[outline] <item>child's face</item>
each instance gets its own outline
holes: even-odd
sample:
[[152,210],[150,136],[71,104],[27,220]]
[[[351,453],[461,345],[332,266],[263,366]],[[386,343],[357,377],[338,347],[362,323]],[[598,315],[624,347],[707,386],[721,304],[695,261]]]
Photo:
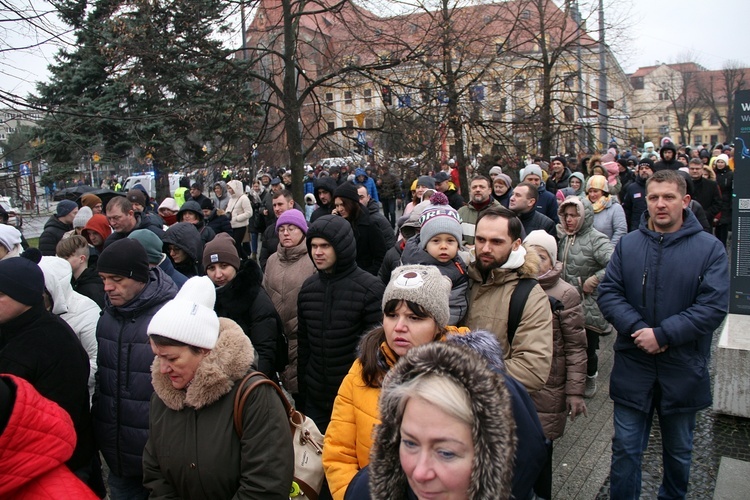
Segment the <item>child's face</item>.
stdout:
[[448,262],[454,259],[458,252],[459,244],[453,235],[443,233],[433,236],[427,243],[425,249],[432,257],[442,263]]

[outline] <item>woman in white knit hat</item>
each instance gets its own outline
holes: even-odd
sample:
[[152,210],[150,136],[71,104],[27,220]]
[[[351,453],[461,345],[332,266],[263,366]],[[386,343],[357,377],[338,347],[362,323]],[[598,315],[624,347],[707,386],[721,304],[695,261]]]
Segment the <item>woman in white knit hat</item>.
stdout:
[[284,408],[274,389],[267,385],[261,385],[252,391],[244,407],[242,437],[236,434],[233,424],[234,397],[240,381],[252,370],[254,351],[249,339],[235,322],[225,318],[218,318],[213,309],[216,296],[214,284],[206,277],[194,277],[185,283],[178,294],[154,315],[147,330],[155,357],[152,367],[153,394],[150,405],[149,439],[143,455],[144,483],[153,497],[230,499],[242,497],[287,500],[293,479],[294,455],[289,424]]
[[369,453],[372,442],[372,432],[374,425],[380,422],[378,410],[378,398],[383,378],[402,356],[411,348],[444,338],[450,314],[449,301],[451,281],[434,266],[409,265],[395,268],[383,296],[383,326],[372,330],[363,337],[358,347],[359,356],[340,386],[326,434],[323,455],[323,462],[329,487],[334,500],[343,499],[348,485],[358,471],[369,463]]

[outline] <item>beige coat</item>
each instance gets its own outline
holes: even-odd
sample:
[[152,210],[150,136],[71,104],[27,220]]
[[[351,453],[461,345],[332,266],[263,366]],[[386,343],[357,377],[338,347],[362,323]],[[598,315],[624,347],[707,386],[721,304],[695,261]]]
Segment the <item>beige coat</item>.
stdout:
[[289,343],[289,364],[281,375],[284,386],[292,393],[298,392],[297,375],[297,299],[300,288],[306,279],[317,271],[308,255],[305,238],[299,244],[290,248],[285,248],[279,245],[277,251],[268,258],[263,279],[263,286],[270,297],[283,323],[284,331]]
[[534,250],[528,250],[523,265],[517,269],[492,269],[485,283],[474,262],[469,266],[468,274],[472,282],[469,299],[469,310],[466,320],[466,325],[473,330],[479,329],[488,330],[496,335],[503,349],[505,363],[508,374],[524,385],[530,393],[541,389],[545,384],[549,376],[553,352],[553,340],[552,315],[549,301],[543,289],[538,284],[533,288],[528,298],[512,344],[508,344],[507,333],[509,308],[511,296],[521,278],[535,278],[539,268],[539,258]]
[[249,226],[249,221],[253,214],[252,204],[248,198],[244,193],[241,181],[233,180],[226,183],[235,192],[230,197],[225,213],[230,216],[230,220],[232,228],[237,228]]

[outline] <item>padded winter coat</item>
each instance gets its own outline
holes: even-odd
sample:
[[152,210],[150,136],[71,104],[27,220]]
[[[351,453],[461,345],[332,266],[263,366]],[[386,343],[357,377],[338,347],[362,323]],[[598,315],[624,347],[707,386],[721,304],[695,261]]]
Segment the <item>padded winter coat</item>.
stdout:
[[301,287],[298,298],[298,378],[302,412],[307,400],[315,399],[315,407],[330,415],[338,389],[356,357],[356,347],[362,334],[382,322],[381,302],[385,287],[381,280],[358,267],[356,261],[356,246],[350,224],[343,218],[335,214],[322,217],[309,228],[306,240],[309,255],[311,251],[311,239],[322,238],[331,243],[336,253],[336,262],[330,272],[319,272],[308,278]]
[[165,234],[162,222],[160,218],[152,214],[140,213],[135,213],[136,223],[133,229],[128,233],[112,232],[106,239],[103,246],[105,248],[115,241],[122,239],[127,238],[130,233],[138,229],[147,229],[151,231],[162,240]]
[[98,346],[96,338],[96,329],[101,310],[94,301],[74,291],[71,285],[72,268],[66,260],[56,257],[43,257],[39,264],[44,274],[45,286],[53,301],[52,313],[57,315],[67,323],[77,336],[82,346],[88,355],[90,368],[88,385],[89,389],[89,396],[93,397],[97,364],[97,358]]
[[216,289],[216,299],[214,310],[218,316],[231,319],[237,323],[251,341],[257,352],[257,369],[275,380],[278,336],[283,335],[283,327],[278,314],[268,294],[262,286],[263,275],[255,261],[248,259],[241,266],[234,279],[225,285]]
[[281,375],[281,380],[287,390],[293,394],[298,392],[297,371],[298,320],[297,311],[297,298],[302,285],[306,279],[317,271],[307,253],[305,238],[295,247],[286,248],[279,246],[277,252],[270,256],[266,265],[263,281],[263,285],[281,319],[288,342],[288,354],[289,364],[287,368]]
[[[599,290],[599,304],[606,318],[612,322],[618,333],[614,346],[615,360],[610,382],[610,396],[615,402],[646,412],[650,410],[655,385],[661,388],[660,410],[664,414],[699,411],[711,405],[711,389],[709,375],[710,348],[713,334],[726,316],[729,298],[729,269],[726,251],[717,238],[704,232],[692,212],[683,209],[683,225],[677,232],[662,234],[649,228],[649,219],[645,216],[639,230],[625,235],[613,255]],[[663,353],[652,355],[637,348],[631,335],[641,328],[652,328],[660,346],[670,346]]]
[[534,278],[538,275],[539,265],[539,257],[534,250],[529,250],[524,257],[524,263],[517,269],[494,268],[485,281],[474,263],[469,266],[468,275],[472,281],[469,299],[469,310],[465,322],[471,330],[483,329],[494,333],[498,339],[503,353],[507,373],[521,383],[530,392],[541,390],[549,376],[553,350],[552,331],[552,315],[548,299],[541,287],[537,285],[531,290],[522,313],[512,344],[508,343],[508,319],[511,296],[521,278]]
[[152,382],[154,387],[149,418],[150,432],[143,456],[144,486],[151,491],[150,498],[260,499],[269,500],[285,500],[289,498],[289,489],[293,479],[294,455],[289,423],[280,399],[273,388],[265,384],[252,391],[244,406],[242,438],[238,437],[233,425],[234,398],[240,382],[253,364],[253,346],[235,322],[225,318],[219,318],[220,332],[216,347],[201,361],[187,390],[174,389],[167,374],[160,373],[160,359],[155,358],[151,367]]
[[196,226],[188,222],[178,222],[168,228],[162,239],[165,249],[170,245],[174,245],[184,251],[188,257],[187,261],[174,264],[175,269],[184,275],[189,278],[203,273],[201,262],[204,246],[204,242]]
[[604,209],[597,213],[594,213],[594,218],[593,227],[600,232],[607,236],[614,248],[621,237],[627,233],[627,220],[623,209],[614,196],[608,196],[609,199]]
[[575,288],[560,278],[562,265],[558,262],[555,268],[539,279],[540,284],[548,296],[559,302],[561,309],[553,312],[553,357],[549,377],[544,387],[531,395],[543,427],[545,435],[549,440],[554,440],[562,436],[565,428],[567,415],[567,396],[583,396],[586,376],[587,358],[587,340],[584,327],[584,316],[580,296]]
[[625,189],[622,206],[625,213],[626,219],[628,226],[628,232],[634,231],[639,227],[642,215],[647,210],[646,195],[645,180],[640,177],[636,177],[635,181],[629,184]]
[[38,247],[43,256],[52,256],[56,255],[56,246],[62,239],[65,233],[73,229],[72,224],[67,224],[60,221],[56,215],[52,215],[47,221],[44,226],[43,231],[40,236],[38,242]]
[[396,243],[396,236],[394,230],[391,226],[389,221],[385,217],[382,211],[382,207],[380,203],[371,199],[365,208],[368,212],[370,216],[370,220],[372,224],[379,228],[383,236],[386,248],[389,249]]
[[588,200],[571,197],[560,204],[559,212],[562,216],[567,206],[575,206],[578,212],[582,216],[576,229],[569,233],[564,230],[562,225],[558,225],[558,233],[560,237],[558,248],[558,259],[562,264],[561,278],[575,287],[577,291],[581,295],[585,319],[585,327],[601,334],[608,334],[612,332],[612,326],[603,317],[597,304],[598,291],[588,294],[583,292],[583,283],[594,274],[601,281],[604,277],[606,267],[612,254],[613,248],[607,236],[593,228],[594,213],[591,204]]
[[242,182],[238,180],[231,180],[226,184],[234,190],[234,195],[230,195],[230,199],[226,207],[226,211],[227,215],[231,214],[230,221],[232,228],[237,228],[249,226],[249,221],[253,214],[253,209],[250,201],[243,191]]
[[0,498],[27,499],[94,500],[98,498],[64,463],[70,458],[76,445],[76,434],[70,416],[58,405],[40,395],[31,384],[22,378],[11,375],[2,375],[0,383],[13,390],[15,399],[8,422],[4,429],[0,429]]
[[154,357],[146,332],[149,323],[156,312],[177,294],[177,288],[173,281],[158,268],[150,268],[149,281],[141,293],[125,305],[116,307],[106,297],[106,306],[97,326],[97,339],[99,344],[97,390],[92,409],[97,440],[101,451],[112,473],[122,477],[142,477],[142,454],[148,435],[148,413],[152,391],[150,367]]

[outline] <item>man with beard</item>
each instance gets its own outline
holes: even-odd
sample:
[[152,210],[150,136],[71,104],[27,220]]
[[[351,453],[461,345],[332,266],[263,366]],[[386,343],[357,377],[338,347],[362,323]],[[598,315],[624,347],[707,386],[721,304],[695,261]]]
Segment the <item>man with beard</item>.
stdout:
[[468,267],[468,275],[473,282],[469,298],[469,309],[465,322],[471,330],[483,329],[493,332],[501,344],[507,372],[530,392],[538,391],[544,386],[549,375],[553,353],[552,316],[549,300],[540,285],[535,282],[529,291],[514,333],[509,334],[510,307],[511,301],[522,301],[521,294],[513,294],[523,280],[536,278],[539,270],[539,258],[535,251],[525,249],[521,243],[522,224],[513,212],[503,207],[491,207],[482,212],[476,223],[475,240],[476,260]]
[[662,147],[659,152],[661,159],[661,161],[654,163],[654,173],[655,173],[661,170],[679,170],[679,168],[683,167],[683,164],[677,160],[677,150],[674,144],[670,142],[666,142]]
[[472,247],[474,243],[475,228],[476,222],[483,211],[491,207],[501,207],[500,203],[495,200],[491,197],[491,182],[487,177],[481,176],[476,176],[471,180],[470,187],[470,201],[464,206],[459,209],[458,213],[462,221],[463,237],[465,244]]

